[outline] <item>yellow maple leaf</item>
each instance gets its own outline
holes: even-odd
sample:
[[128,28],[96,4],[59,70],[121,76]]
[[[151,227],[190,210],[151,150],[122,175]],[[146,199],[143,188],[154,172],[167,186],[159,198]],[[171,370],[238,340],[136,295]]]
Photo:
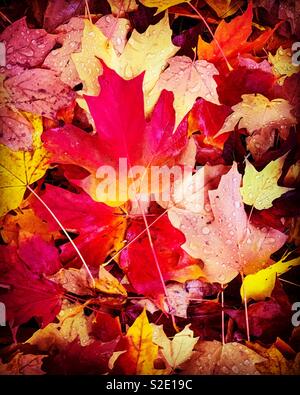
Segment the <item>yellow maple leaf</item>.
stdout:
[[191,1],[189,0],[140,0],[140,1],[144,6],[152,8],[157,8],[157,10],[155,14],[156,15],[163,11],[164,11],[170,7],[183,3],[188,3]]
[[133,324],[128,330],[126,336],[129,341],[127,350],[123,353],[118,352],[117,358],[114,358],[121,369],[126,374],[142,374],[147,375],[162,374],[163,370],[155,369],[154,362],[158,356],[158,346],[153,341],[153,329],[148,320],[145,308],[142,313],[137,318]]
[[81,46],[81,52],[72,54],[71,57],[76,67],[76,69],[80,78],[84,84],[84,93],[91,95],[97,95],[99,91],[98,77],[101,73],[102,68],[98,58],[102,59],[110,68],[113,65],[117,58],[112,42],[106,37],[98,27],[88,20],[85,20]]
[[127,12],[131,12],[137,10],[138,6],[135,0],[108,0],[109,6],[110,4],[112,14],[116,15],[118,17],[122,16]]
[[261,270],[254,274],[250,274],[245,277],[242,285],[240,291],[241,296],[244,301],[245,295],[248,300],[252,299],[256,301],[263,300],[268,297],[270,297],[274,288],[277,277],[283,274],[288,271],[292,267],[300,265],[300,257],[287,261],[283,259],[287,258],[285,257],[281,259],[281,260],[267,268]]
[[296,73],[298,73],[300,69],[299,65],[294,65],[292,62],[292,52],[290,48],[284,49],[280,46],[277,50],[275,56],[270,53],[268,55],[268,60],[272,65],[272,69],[274,74],[279,77],[278,82],[281,85],[283,85],[285,78],[291,76]]
[[[83,35],[81,52],[72,54],[72,58],[81,79],[85,85],[84,93],[91,95],[97,95],[99,91],[98,77],[101,73],[101,65],[98,59],[102,59],[106,65],[117,72],[123,79],[131,79],[145,71],[143,86],[145,97],[153,89],[162,71],[167,64],[167,60],[177,52],[179,48],[173,45],[171,40],[172,32],[169,25],[168,15],[167,14],[155,25],[150,25],[146,31],[141,34],[134,30],[125,46],[124,50],[120,56],[117,56],[112,43],[101,31],[97,26],[93,25],[90,21],[86,20]],[[147,114],[152,108],[146,109]],[[86,110],[86,105],[81,104]]]
[[205,0],[208,5],[213,9],[220,18],[225,18],[235,14],[236,13],[238,9],[240,9],[242,2],[238,0],[239,1],[235,1],[234,0],[233,5],[231,0]]
[[246,128],[250,134],[257,130],[268,127],[289,126],[296,124],[296,118],[290,113],[293,108],[285,99],[278,98],[271,100],[260,94],[243,94],[241,102],[232,107],[233,113],[227,117],[220,131],[216,135],[215,137],[227,132],[233,131],[235,127],[238,123],[240,128]]
[[246,167],[243,179],[243,185],[240,189],[243,200],[243,202],[254,207],[259,210],[260,210],[272,207],[272,201],[293,188],[278,186],[277,182],[281,174],[286,155],[285,155],[271,162],[261,171],[257,171],[253,165],[246,159]]
[[41,141],[41,134],[43,129],[41,117],[35,116],[27,113],[23,113],[32,124],[34,128],[33,141],[33,151],[13,151],[4,145],[0,145],[0,217],[12,209],[16,209],[21,204],[26,188],[26,187],[43,177],[48,167],[48,159],[47,152],[44,148]]
[[82,347],[91,343],[93,340],[90,335],[92,318],[84,315],[84,305],[76,304],[72,305],[68,302],[64,302],[64,305],[57,317],[58,321],[57,323],[50,323],[44,328],[38,330],[25,342],[37,347],[40,352],[48,351],[54,346],[59,349],[62,349],[66,344],[78,339]]
[[158,326],[152,323],[153,333],[153,340],[156,344],[162,348],[162,353],[168,363],[173,370],[190,358],[192,354],[193,349],[199,339],[194,337],[193,331],[188,327],[191,325],[188,325],[180,332],[175,335],[172,340],[167,337],[163,329],[162,325]]
[[120,295],[126,298],[127,294],[127,293],[125,289],[121,283],[120,285],[120,283],[117,278],[116,278],[102,266],[100,264],[99,270],[99,274],[98,279],[95,280],[95,288],[99,291],[108,294],[113,294]]

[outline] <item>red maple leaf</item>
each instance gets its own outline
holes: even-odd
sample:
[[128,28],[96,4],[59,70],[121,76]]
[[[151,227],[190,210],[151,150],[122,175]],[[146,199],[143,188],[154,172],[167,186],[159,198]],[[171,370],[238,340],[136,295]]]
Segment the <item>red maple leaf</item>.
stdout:
[[[104,204],[95,202],[84,192],[79,193],[73,193],[64,189],[47,184],[46,190],[41,195],[43,200],[56,216],[66,229],[78,234],[75,240],[76,245],[79,249],[88,265],[98,268],[100,263],[103,263],[105,259],[114,246],[114,241],[122,231],[124,220],[120,213]],[[80,267],[82,263],[77,254],[74,248],[69,242],[61,246],[61,260],[71,266]],[[44,220],[48,222],[50,230],[56,231],[61,229],[57,223],[40,202],[33,198],[31,204],[36,213]]]
[[[198,45],[198,58],[206,60],[213,63],[224,71],[228,71],[227,66],[224,70],[224,56],[230,61],[231,66],[235,65],[237,56],[243,54],[255,53],[262,49],[266,43],[272,36],[274,32],[278,27],[280,23],[275,26],[274,29],[266,29],[259,37],[252,41],[248,41],[249,38],[252,32],[252,27],[253,9],[252,2],[250,2],[246,11],[240,16],[235,17],[228,23],[223,19],[218,26],[214,34],[214,38],[212,42],[208,43],[199,36]],[[222,52],[220,49],[221,46]]]
[[61,268],[58,258],[58,253],[54,246],[46,242],[39,236],[32,236],[32,237],[21,241],[18,249],[16,246],[0,246],[1,278],[1,283],[8,291],[0,295],[0,299],[5,304],[7,311],[7,321],[13,321],[14,326],[22,324],[35,317],[43,327],[52,322],[60,310],[62,299],[64,292],[63,288],[55,283],[47,279],[45,275],[54,273]]
[[[47,148],[51,153],[53,162],[79,166],[81,170],[70,168],[65,172],[67,179],[80,186],[92,197],[97,200],[97,182],[96,175],[98,167],[111,165],[117,172],[120,158],[125,158],[129,167],[139,165],[147,167],[151,165],[172,165],[187,143],[187,125],[186,118],[173,134],[175,115],[173,107],[173,93],[163,90],[152,114],[150,121],[145,120],[143,92],[142,88],[143,78],[142,74],[130,80],[124,80],[114,71],[103,65],[103,74],[98,78],[101,88],[99,96],[85,96],[88,105],[96,126],[96,134],[90,135],[72,125],[67,125],[61,128],[51,129],[43,133],[43,139]],[[118,178],[122,176],[117,173]]]
[[[158,261],[163,279],[165,282],[169,280],[187,280],[199,276],[199,271],[196,260],[191,258],[182,250],[181,246],[185,241],[184,235],[178,230],[172,226],[167,216],[163,216],[149,228],[154,248]],[[164,295],[164,290],[161,278],[153,256],[153,251],[151,247],[147,233],[145,231],[134,243],[130,245],[121,253],[120,260],[120,266],[125,272],[131,284],[137,293],[152,297],[158,300]],[[145,225],[141,217],[133,220],[127,231],[126,238],[129,242],[134,239],[145,230]],[[145,264],[141,267],[141,256]],[[156,220],[153,216],[149,224]]]

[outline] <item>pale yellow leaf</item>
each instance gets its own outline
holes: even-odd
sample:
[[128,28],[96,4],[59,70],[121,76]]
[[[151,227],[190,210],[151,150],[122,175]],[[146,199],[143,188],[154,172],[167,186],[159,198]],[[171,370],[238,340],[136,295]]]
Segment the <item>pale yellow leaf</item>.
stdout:
[[272,161],[263,169],[261,171],[257,171],[253,165],[246,159],[246,164],[245,173],[243,177],[243,185],[240,189],[243,200],[244,203],[252,206],[259,210],[266,209],[272,207],[272,201],[294,188],[289,188],[278,186],[278,180],[281,174],[286,155],[285,155],[273,161]]
[[300,71],[299,65],[294,65],[292,62],[292,52],[290,48],[284,49],[281,47],[279,47],[273,56],[270,52],[268,55],[268,60],[271,65],[272,63],[272,69],[274,74],[278,77],[280,77],[277,82],[281,85],[283,85],[285,78],[291,76],[296,73]]
[[214,65],[204,60],[192,61],[188,56],[176,56],[168,60],[169,66],[160,76],[158,81],[149,98],[150,103],[146,103],[147,107],[153,107],[151,101],[155,103],[161,91],[165,89],[174,93],[174,106],[176,114],[176,127],[184,117],[191,109],[197,97],[201,97],[212,103],[219,104],[218,95],[216,90],[217,86],[214,76],[219,74]]
[[[175,54],[179,48],[173,45],[171,40],[172,32],[169,25],[168,15],[167,14],[155,25],[150,25],[145,32],[141,34],[134,30],[125,46],[124,50],[119,57],[114,48],[113,42],[106,37],[97,26],[86,20],[83,36],[82,45],[82,52],[71,55],[79,75],[84,84],[84,93],[91,95],[97,95],[99,91],[98,77],[101,73],[101,67],[99,59],[102,59],[106,65],[117,72],[123,79],[131,79],[144,72],[143,91],[144,91],[145,99],[156,83],[162,71],[167,66],[167,60]],[[150,112],[153,108],[146,108],[146,113]],[[86,105],[80,103],[86,110]]]
[[[287,239],[285,234],[275,229],[269,228],[260,228],[249,222],[244,206],[240,192],[241,175],[237,169],[235,162],[230,171],[224,174],[226,170],[216,166],[219,170],[211,170],[209,166],[205,166],[200,169],[191,177],[192,181],[187,184],[186,193],[176,206],[168,209],[168,215],[171,223],[185,235],[186,241],[181,247],[195,259],[201,259],[204,264],[202,272],[209,282],[228,283],[240,272],[247,274],[256,272],[268,263],[271,254],[281,247]],[[221,170],[221,177],[217,190],[213,184],[220,176]],[[197,181],[193,184],[193,178]]]
[[130,79],[140,74],[145,71],[143,87],[144,93],[147,95],[156,83],[162,71],[167,64],[167,60],[177,52],[179,48],[173,45],[171,40],[172,32],[170,28],[168,15],[167,14],[155,25],[150,25],[145,32],[141,34],[134,30],[121,56],[119,60],[119,66],[116,71],[125,79]]
[[280,98],[269,101],[269,99],[260,94],[246,94],[242,96],[242,101],[231,108],[235,111],[227,117],[221,129],[216,136],[233,130],[238,123],[239,128],[246,128],[250,135],[257,130],[267,127],[274,128],[284,126],[291,126],[296,124],[296,118],[290,113],[293,108],[286,100]]
[[102,68],[98,58],[102,59],[109,67],[116,62],[117,56],[113,47],[113,43],[109,40],[99,28],[88,20],[84,20],[85,24],[82,39],[82,47],[81,52],[73,53],[71,57],[81,80],[84,84],[84,88],[83,90],[85,94],[93,95],[97,95],[99,91],[98,77],[101,73]]
[[163,11],[164,11],[170,7],[183,3],[189,3],[190,0],[140,0],[140,1],[144,6],[152,8],[157,8],[156,15]]
[[123,16],[124,16],[125,13],[130,12],[136,11],[138,7],[138,5],[135,0],[108,0],[109,6],[110,4],[112,14],[113,14],[118,17]]
[[158,326],[154,324],[151,324],[153,329],[153,341],[162,349],[162,353],[168,363],[172,369],[175,369],[191,357],[193,349],[197,342],[199,338],[195,338],[193,331],[189,329],[189,324],[180,332],[175,335],[171,341],[164,332],[162,325]]

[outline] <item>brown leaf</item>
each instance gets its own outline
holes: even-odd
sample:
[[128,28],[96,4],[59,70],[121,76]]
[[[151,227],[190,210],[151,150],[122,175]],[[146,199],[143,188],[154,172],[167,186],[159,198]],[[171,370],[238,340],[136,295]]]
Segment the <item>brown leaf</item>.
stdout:
[[223,346],[221,342],[215,341],[199,341],[195,347],[195,351],[190,359],[181,366],[181,374],[187,374],[204,375],[209,374],[220,375],[224,374],[229,375],[243,375],[247,374],[256,375],[260,374],[255,364],[265,361],[263,357],[262,357],[254,351],[243,345],[238,343],[228,343]]
[[2,364],[0,361],[0,375],[42,375],[46,373],[41,369],[42,362],[46,355],[23,354],[19,352],[6,364]]
[[58,26],[69,21],[70,18],[76,15],[84,14],[85,0],[49,0],[45,13],[44,18],[44,28],[48,31],[52,31]]
[[262,356],[265,360],[257,365],[257,368],[260,373],[270,375],[268,374],[279,375],[299,375],[300,363],[300,353],[297,354],[294,360],[287,360],[274,344],[270,347],[266,348],[257,343],[253,343],[247,342],[247,346]]

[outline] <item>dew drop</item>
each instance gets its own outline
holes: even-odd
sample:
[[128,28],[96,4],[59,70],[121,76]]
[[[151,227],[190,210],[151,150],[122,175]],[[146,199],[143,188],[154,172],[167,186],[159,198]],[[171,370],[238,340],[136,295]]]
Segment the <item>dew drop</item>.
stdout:
[[241,203],[239,201],[235,201],[234,206],[235,204],[235,208],[237,208],[237,209],[241,207]]
[[202,230],[202,234],[206,235],[210,233],[210,231],[208,227],[203,227]]
[[211,206],[209,204],[205,204],[204,209],[206,210],[204,211],[210,212],[211,210]]
[[225,280],[225,275],[224,274],[220,274],[218,277],[218,279],[221,283],[222,282]]

